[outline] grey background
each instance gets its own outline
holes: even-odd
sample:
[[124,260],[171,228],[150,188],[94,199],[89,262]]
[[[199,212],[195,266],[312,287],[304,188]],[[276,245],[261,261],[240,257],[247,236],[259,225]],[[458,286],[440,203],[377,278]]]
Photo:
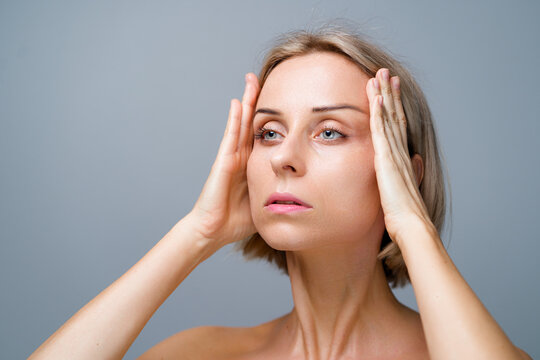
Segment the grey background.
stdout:
[[[230,98],[242,96],[244,73],[258,70],[264,53],[277,34],[343,16],[361,25],[365,31],[407,63],[425,91],[433,111],[441,146],[450,171],[453,205],[452,231],[442,236],[454,261],[473,289],[512,340],[535,357],[540,357],[538,334],[540,320],[538,209],[540,180],[538,155],[539,117],[539,3],[531,1],[502,2],[354,1],[181,2],[177,1],[0,1],[0,236],[2,247],[0,255],[0,357],[6,359],[25,358],[78,310],[136,263],[195,203],[213,163],[226,121]],[[125,356],[131,360],[161,340],[181,330],[201,325],[252,326],[287,313],[293,307],[288,278],[261,262],[245,263],[228,245],[196,269],[157,311]],[[416,308],[411,287],[396,291],[402,302]]]

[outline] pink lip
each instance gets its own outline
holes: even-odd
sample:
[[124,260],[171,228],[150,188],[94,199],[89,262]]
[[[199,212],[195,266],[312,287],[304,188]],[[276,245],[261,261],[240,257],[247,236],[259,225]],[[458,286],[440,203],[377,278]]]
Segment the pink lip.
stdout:
[[[289,193],[282,193],[274,192],[268,199],[265,205],[265,208],[275,213],[282,214],[292,212],[309,210],[313,207],[309,204]],[[298,204],[274,204],[275,201],[293,201]]]
[[264,207],[268,210],[278,214],[283,214],[291,212],[301,211],[305,211],[311,209],[311,208],[303,206],[298,205],[280,204],[271,204]]

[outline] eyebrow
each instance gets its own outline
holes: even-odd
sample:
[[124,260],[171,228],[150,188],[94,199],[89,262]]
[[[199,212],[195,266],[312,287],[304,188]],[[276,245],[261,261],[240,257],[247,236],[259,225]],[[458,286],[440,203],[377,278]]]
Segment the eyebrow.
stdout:
[[[317,107],[313,107],[312,110],[313,113],[326,112],[335,110],[348,109],[354,110],[359,112],[364,113],[361,109],[355,106],[347,104],[340,104],[338,105],[330,105]],[[268,108],[259,108],[259,109],[255,111],[254,116],[259,113],[262,113],[274,115],[283,115],[280,111]]]

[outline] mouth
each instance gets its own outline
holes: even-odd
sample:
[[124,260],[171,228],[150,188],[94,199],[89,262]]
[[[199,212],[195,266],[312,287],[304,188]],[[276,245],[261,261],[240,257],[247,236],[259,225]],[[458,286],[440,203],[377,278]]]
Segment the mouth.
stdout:
[[296,211],[303,211],[308,210],[312,208],[312,206],[304,201],[289,193],[279,193],[275,192],[268,199],[265,205],[265,209],[275,213],[279,213],[281,214]]

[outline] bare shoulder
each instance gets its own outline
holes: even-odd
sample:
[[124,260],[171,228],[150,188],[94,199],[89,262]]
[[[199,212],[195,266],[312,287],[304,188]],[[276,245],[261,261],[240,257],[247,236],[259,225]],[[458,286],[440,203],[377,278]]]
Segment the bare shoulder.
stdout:
[[203,326],[182,331],[175,334],[167,338],[151,348],[141,355],[137,360],[156,359],[195,359],[208,352],[208,346],[215,346],[215,338],[219,338],[219,328],[210,326]]
[[251,353],[263,345],[267,338],[277,319],[254,327],[203,326],[181,331],[162,341],[148,350],[137,359],[139,360],[160,359],[164,360],[175,359],[194,359],[209,358],[217,360],[224,359],[236,359],[245,358],[247,354]]

